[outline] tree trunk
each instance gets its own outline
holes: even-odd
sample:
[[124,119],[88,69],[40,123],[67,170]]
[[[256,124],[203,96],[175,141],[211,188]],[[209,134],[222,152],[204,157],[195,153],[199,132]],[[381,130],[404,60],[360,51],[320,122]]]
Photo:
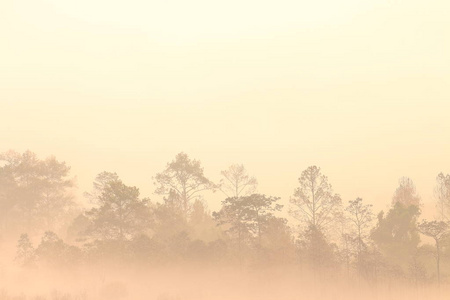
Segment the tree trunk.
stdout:
[[440,288],[440,248],[439,241],[440,240],[436,239],[436,259],[437,265],[436,263],[437,269],[437,273],[438,285]]

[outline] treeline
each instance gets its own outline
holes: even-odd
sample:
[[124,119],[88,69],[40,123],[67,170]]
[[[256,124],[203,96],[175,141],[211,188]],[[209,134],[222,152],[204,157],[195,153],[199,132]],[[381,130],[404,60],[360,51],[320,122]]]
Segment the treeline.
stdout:
[[[419,284],[447,282],[450,271],[450,175],[438,174],[435,192],[438,220],[420,220],[421,200],[411,179],[402,177],[392,198],[390,210],[375,215],[371,204],[360,198],[349,201],[342,201],[318,166],[311,166],[300,173],[298,185],[291,198],[289,207],[285,208],[278,203],[280,198],[257,192],[257,179],[249,175],[243,165],[233,165],[221,172],[222,180],[216,184],[205,176],[200,161],[190,158],[184,153],[180,153],[159,173],[154,176],[155,193],[163,195],[164,203],[156,203],[147,198],[141,198],[138,187],[128,186],[114,172],[102,172],[94,179],[92,191],[84,193],[91,203],[90,209],[77,205],[73,195],[74,178],[70,177],[70,167],[52,157],[42,160],[29,150],[22,154],[10,151],[0,155],[0,232],[3,242],[18,237],[15,262],[25,268],[53,267],[73,267],[109,263],[125,264],[143,268],[174,264],[213,265],[218,264],[254,267],[297,265],[302,268],[366,279],[370,282],[397,279]],[[202,195],[207,190],[224,193],[221,209],[215,212],[209,212]],[[288,212],[297,222],[288,222],[280,211]],[[37,235],[40,239],[33,245]]]

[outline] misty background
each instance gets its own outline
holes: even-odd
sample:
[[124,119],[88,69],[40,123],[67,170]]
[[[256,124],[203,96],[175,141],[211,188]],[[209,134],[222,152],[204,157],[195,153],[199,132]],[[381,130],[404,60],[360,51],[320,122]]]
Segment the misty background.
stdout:
[[[450,123],[447,114],[450,73],[449,5],[447,1],[330,1],[232,2],[223,5],[201,1],[159,3],[146,1],[115,2],[105,1],[7,1],[2,1],[0,12],[0,110],[2,126],[0,150],[33,151],[43,157],[53,154],[70,163],[81,191],[87,190],[96,174],[112,167],[126,182],[140,187],[143,194],[154,198],[150,177],[177,153],[183,151],[202,160],[206,173],[213,179],[230,163],[241,162],[258,177],[261,189],[288,199],[300,170],[314,164],[322,167],[345,200],[359,196],[369,199],[381,209],[401,176],[409,176],[414,180],[425,203],[431,201],[434,177],[448,166]],[[212,194],[207,201],[213,208],[219,200]]]
[[[376,213],[393,209],[393,197],[403,177],[411,178],[420,201],[420,219],[439,219],[436,191],[438,173],[450,174],[450,89],[450,2],[442,0],[419,1],[384,0],[252,1],[229,1],[222,3],[201,0],[185,1],[110,1],[2,0],[0,6],[0,155],[12,149],[22,156],[29,149],[40,161],[52,156],[70,167],[68,178],[73,179],[69,194],[80,210],[93,208],[93,202],[86,196],[100,172],[115,172],[127,186],[139,188],[139,199],[149,198],[152,205],[167,203],[167,194],[156,193],[155,177],[181,152],[201,162],[205,177],[217,184],[223,179],[222,172],[234,164],[243,164],[249,175],[257,179],[257,193],[281,198],[276,202],[284,206],[275,216],[287,219],[294,238],[298,238],[298,221],[288,212],[302,172],[311,166],[318,166],[345,205],[359,197],[373,206],[372,230],[377,226]],[[202,200],[209,215],[222,209],[226,195],[216,189],[202,191]],[[76,214],[67,217],[63,233]],[[15,246],[19,232],[7,244]],[[37,247],[42,236],[31,238]],[[433,244],[433,240],[422,236],[422,242]],[[16,255],[11,248],[5,258]],[[432,270],[433,262],[429,258],[427,267]],[[3,160],[0,169],[8,165]]]

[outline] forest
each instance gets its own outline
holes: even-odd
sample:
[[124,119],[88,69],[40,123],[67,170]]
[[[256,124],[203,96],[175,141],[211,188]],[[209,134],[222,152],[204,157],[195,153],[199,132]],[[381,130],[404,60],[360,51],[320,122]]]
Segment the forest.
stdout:
[[[139,277],[136,282],[153,275],[151,282],[163,290],[155,292],[154,299],[220,299],[210,294],[174,295],[163,280],[174,277],[189,287],[189,282],[199,281],[217,291],[211,279],[229,283],[234,291],[241,285],[256,285],[247,274],[266,275],[265,284],[283,281],[298,287],[298,291],[288,288],[295,296],[283,295],[284,299],[294,299],[303,293],[311,293],[305,299],[316,297],[323,286],[328,286],[328,292],[333,293],[332,286],[386,290],[386,294],[377,295],[382,299],[395,299],[392,287],[407,289],[418,297],[422,293],[446,291],[450,278],[450,174],[437,173],[435,191],[435,220],[421,217],[422,201],[413,181],[407,177],[400,178],[396,189],[386,201],[391,207],[386,211],[375,211],[372,204],[362,198],[342,199],[318,166],[311,166],[299,171],[298,185],[289,200],[289,205],[281,205],[278,197],[258,190],[258,180],[241,164],[234,164],[220,172],[221,180],[215,183],[206,177],[201,162],[181,152],[151,179],[155,187],[154,193],[163,196],[163,203],[141,197],[139,188],[127,185],[114,171],[100,171],[92,183],[92,190],[84,192],[85,204],[75,197],[76,179],[69,165],[53,156],[41,158],[31,151],[21,153],[11,150],[0,154],[0,299],[47,299],[46,293],[52,290],[48,299],[141,299],[135,294],[138,289],[127,286],[126,279]],[[32,283],[49,278],[55,284],[60,280],[75,282],[71,275],[86,279],[87,273],[99,282],[96,292],[86,289],[76,294],[60,291],[54,286],[45,290],[33,290]],[[215,191],[223,198],[219,211],[210,211],[204,197],[204,191]],[[264,295],[263,287],[257,287],[258,291],[241,299],[280,299],[278,295]],[[323,299],[359,299],[357,292],[338,298],[321,294]],[[234,297],[222,290],[222,299]]]

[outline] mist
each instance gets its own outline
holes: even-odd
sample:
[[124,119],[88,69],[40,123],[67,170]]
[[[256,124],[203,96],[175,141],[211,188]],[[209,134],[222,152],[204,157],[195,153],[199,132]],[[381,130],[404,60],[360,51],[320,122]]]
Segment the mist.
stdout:
[[[422,214],[422,200],[412,179],[405,177],[400,178],[385,211],[375,211],[373,204],[359,197],[346,201],[336,192],[320,167],[310,166],[302,171],[287,207],[280,203],[281,198],[260,192],[257,178],[249,173],[243,164],[233,164],[220,172],[220,180],[215,182],[206,177],[201,161],[181,151],[152,177],[155,194],[162,196],[163,202],[141,196],[138,187],[127,185],[116,172],[102,171],[93,180],[91,189],[83,193],[84,202],[78,199],[76,181],[69,165],[53,156],[40,158],[30,150],[20,153],[10,149],[0,155],[1,217],[0,296],[4,299],[299,299],[397,299],[401,297],[444,299],[449,289],[450,250],[450,174],[439,173],[436,178],[435,195],[435,218],[427,220]],[[204,196],[205,191],[221,194],[220,209],[210,210]]]
[[450,120],[447,115],[450,108],[450,2],[442,0],[418,1],[379,0],[257,1],[131,1],[2,0],[0,10],[0,300],[167,299],[447,299],[450,280]]

